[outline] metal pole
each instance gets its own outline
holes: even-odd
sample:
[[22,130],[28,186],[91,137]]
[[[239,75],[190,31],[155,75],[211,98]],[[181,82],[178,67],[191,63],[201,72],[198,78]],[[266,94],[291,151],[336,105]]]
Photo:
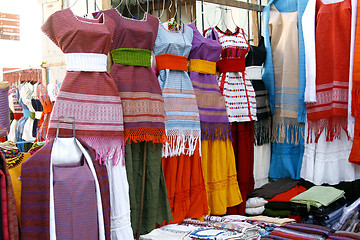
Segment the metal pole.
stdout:
[[193,0],[190,0],[190,14],[191,16],[190,17],[192,23],[193,21]]
[[181,0],[179,0],[179,21],[181,24]]
[[203,4],[205,2],[201,1],[201,7],[202,21],[202,31],[206,30],[204,28],[204,12],[203,14],[204,9]]
[[158,0],[158,18],[160,18],[160,12],[161,14],[160,7],[161,9],[160,1],[162,0]]

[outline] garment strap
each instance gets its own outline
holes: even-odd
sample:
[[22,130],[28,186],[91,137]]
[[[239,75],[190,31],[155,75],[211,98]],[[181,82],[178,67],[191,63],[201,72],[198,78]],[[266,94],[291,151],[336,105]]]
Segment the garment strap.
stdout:
[[163,54],[155,56],[158,70],[167,69],[178,70],[183,71],[187,71],[187,58],[184,56],[175,55],[169,54]]
[[66,65],[67,71],[75,71],[96,72],[106,72],[107,70],[107,55],[103,54],[91,53],[65,53]]
[[111,51],[112,58],[114,62],[119,64],[126,65],[134,66],[151,67],[151,51],[147,49],[129,48],[118,48]]
[[30,112],[30,119],[33,119],[34,121],[35,117],[35,112]]
[[209,61],[205,60],[197,59],[190,59],[189,62],[189,71],[202,73],[203,74],[216,74],[216,62]]

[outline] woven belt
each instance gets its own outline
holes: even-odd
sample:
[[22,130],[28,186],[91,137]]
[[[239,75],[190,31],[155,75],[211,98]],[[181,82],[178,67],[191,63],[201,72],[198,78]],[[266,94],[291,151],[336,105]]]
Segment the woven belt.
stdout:
[[220,73],[231,72],[244,72],[245,70],[245,59],[243,58],[235,58],[231,59],[222,59],[217,62],[217,68]]
[[96,72],[106,72],[107,70],[107,55],[103,54],[91,53],[65,53],[66,65],[67,71],[75,71]]
[[23,115],[25,118],[29,118],[31,114],[31,112],[27,109],[23,109]]
[[30,112],[30,117],[29,118],[33,120],[35,120],[35,112]]
[[14,120],[20,120],[23,115],[23,113],[14,113]]
[[155,56],[158,70],[167,69],[185,71],[187,71],[187,58],[183,56],[168,54],[163,54]]
[[216,62],[207,61],[207,60],[194,59],[190,59],[189,62],[189,71],[202,73],[203,74],[216,74]]
[[118,64],[134,66],[151,67],[151,51],[147,49],[127,48],[119,48],[111,51],[112,59],[114,63],[118,63]]

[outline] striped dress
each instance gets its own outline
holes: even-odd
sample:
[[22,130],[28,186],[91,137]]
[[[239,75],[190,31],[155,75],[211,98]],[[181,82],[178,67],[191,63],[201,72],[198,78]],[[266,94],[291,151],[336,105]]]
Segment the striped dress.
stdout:
[[[98,161],[103,162],[109,160],[116,164],[123,160],[123,151],[124,144],[122,110],[121,101],[113,80],[109,74],[105,71],[97,71],[103,62],[90,65],[91,60],[91,56],[98,56],[106,57],[109,52],[114,31],[114,22],[103,14],[97,19],[87,19],[74,15],[71,9],[67,8],[56,12],[50,16],[42,26],[42,30],[65,54],[68,60],[72,60],[72,65],[68,62],[67,66],[68,70],[62,83],[51,117],[47,137],[51,139],[55,137],[56,130],[59,117],[75,117],[76,136],[87,142],[90,146],[96,150]],[[64,123],[60,123],[60,134],[66,136],[72,135],[72,124]],[[73,69],[74,65],[81,67]]]

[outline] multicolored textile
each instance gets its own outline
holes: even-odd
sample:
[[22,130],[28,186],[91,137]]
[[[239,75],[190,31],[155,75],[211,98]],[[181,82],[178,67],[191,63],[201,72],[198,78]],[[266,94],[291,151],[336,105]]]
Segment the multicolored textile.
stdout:
[[[84,64],[94,58],[90,56],[97,56],[106,61],[106,56],[110,50],[112,40],[115,28],[115,24],[112,19],[103,14],[97,19],[87,19],[74,15],[70,8],[66,8],[58,11],[51,15],[43,25],[41,30],[70,58],[70,56],[78,56],[79,60],[74,62],[80,65],[85,65],[90,69],[93,67],[95,71],[68,71],[62,84],[51,117],[47,138],[50,139],[55,137],[58,120],[62,116],[75,118],[75,122],[76,136],[87,142],[90,146],[96,150],[97,158],[101,163],[109,160],[116,164],[123,161],[124,142],[123,133],[124,128],[123,124],[121,100],[117,91],[114,81],[106,71],[99,72],[97,69],[97,64],[92,65]],[[60,134],[67,136],[72,135],[72,123],[60,123]]]
[[[326,141],[332,141],[341,137],[341,128],[347,132],[347,118],[349,73],[351,26],[351,0],[345,0],[340,2],[331,4],[325,4],[321,1],[317,1],[316,6],[316,27],[315,31],[316,61],[316,103],[307,103],[307,109],[308,127],[309,133],[308,138],[308,142],[318,142],[321,132],[325,131]],[[343,46],[333,51],[328,51],[339,45]],[[334,34],[340,31],[342,32],[341,36]]]
[[[201,130],[200,127],[200,118],[193,86],[187,72],[168,69],[164,69],[159,71],[158,79],[164,100],[165,116],[165,128],[167,137],[169,142],[164,143],[162,156],[165,157],[179,156],[181,154],[192,156],[200,139]],[[189,26],[184,25],[181,30],[177,32],[171,31],[167,29],[167,23],[159,25],[158,35],[155,43],[154,50],[155,55],[167,54],[171,54],[188,57],[191,49],[193,37],[193,31]]]
[[[189,74],[195,93],[200,116],[201,134],[201,140],[227,140],[231,136],[228,117],[226,111],[224,99],[220,92],[216,79],[216,75],[210,74],[203,74],[198,72],[190,71]],[[222,49],[220,43],[216,40],[205,38],[198,31],[194,24],[187,25],[192,28],[193,32],[192,48],[189,55],[189,59],[199,59],[213,62],[217,62],[219,58]]]
[[332,234],[328,237],[328,240],[359,240],[360,238],[360,233],[347,232],[343,231],[338,231]]
[[0,193],[1,199],[1,207],[2,213],[1,211],[2,225],[2,237],[5,239],[9,239],[8,219],[7,204],[7,198],[6,181],[4,172],[0,169],[0,187],[1,195]]
[[9,239],[11,240],[15,240],[19,239],[19,230],[18,221],[16,213],[16,207],[15,198],[12,185],[11,178],[11,177],[8,170],[5,157],[0,152],[0,159],[2,167],[3,173],[5,174],[6,186],[7,211],[7,219],[8,225]]
[[10,130],[10,123],[9,104],[8,94],[9,90],[9,85],[6,83],[0,83],[0,137],[6,137],[8,134]]
[[[151,141],[155,143],[162,143],[166,141],[164,121],[164,106],[162,93],[156,76],[150,67],[122,65],[115,62],[113,65],[110,73],[114,80],[119,94],[122,100],[123,112],[124,116],[125,140],[126,144],[134,142],[147,141]],[[113,19],[116,23],[115,31],[111,50],[122,48],[129,48],[144,49],[152,51],[154,46],[158,30],[158,19],[146,13],[143,20],[137,20],[124,17],[115,9],[104,11],[105,15]]]
[[[218,27],[209,29],[204,33],[205,37],[219,41],[222,46],[222,50],[220,60],[219,62],[223,60],[235,60],[240,61],[236,64],[236,68],[242,71],[234,72],[221,72],[218,81],[221,93],[222,93],[225,99],[225,103],[229,120],[229,122],[240,122],[257,120],[256,113],[256,105],[255,92],[250,81],[245,74],[245,57],[249,50],[249,45],[247,41],[247,37],[245,34],[243,29],[237,28],[234,33],[226,32],[222,32]],[[231,62],[226,65],[230,66]]]
[[263,239],[293,239],[306,240],[325,239],[328,237],[332,230],[331,228],[323,227],[323,226],[308,224],[294,223],[292,224],[287,224],[277,228],[273,231],[265,238]]
[[18,88],[14,86],[11,86],[8,93],[9,103],[9,107],[13,113],[14,114],[14,118],[12,121],[10,126],[10,130],[8,136],[8,140],[11,141],[15,142],[17,141],[16,136],[16,130],[18,122],[21,118],[23,114],[22,111],[22,109],[19,103],[18,94],[17,95]]
[[[50,239],[50,166],[51,153],[54,140],[49,140],[43,147],[22,164],[21,175],[22,186],[21,193],[21,239]],[[82,145],[89,153],[93,162],[100,187],[103,212],[105,229],[105,233],[106,239],[110,239],[110,200],[109,185],[106,167],[103,165],[99,165],[98,161],[96,161],[96,154],[94,150],[83,141],[80,140]]]
[[47,88],[42,83],[37,86],[37,92],[36,90],[37,97],[40,101],[43,107],[43,111],[40,119],[38,124],[39,128],[37,134],[37,140],[40,141],[44,141],[45,139],[47,130],[49,125],[50,117],[53,107],[52,102],[48,94]]

